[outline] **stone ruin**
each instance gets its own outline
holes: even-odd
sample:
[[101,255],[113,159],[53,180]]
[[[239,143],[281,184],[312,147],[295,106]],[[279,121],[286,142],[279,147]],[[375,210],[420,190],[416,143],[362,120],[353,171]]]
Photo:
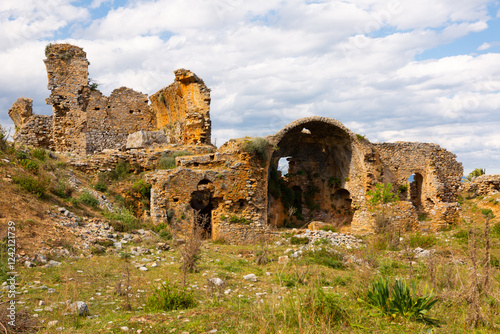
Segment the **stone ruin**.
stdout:
[[[190,228],[194,220],[200,220],[206,236],[215,239],[221,238],[233,243],[249,243],[273,233],[277,227],[330,224],[355,233],[373,232],[376,228],[377,212],[385,208],[393,213],[390,218],[393,222],[411,229],[438,230],[459,220],[460,207],[456,199],[464,170],[455,155],[435,144],[406,142],[386,143],[371,143],[363,137],[355,134],[335,119],[315,116],[296,120],[273,135],[263,138],[243,138],[230,140],[217,149],[211,144],[210,91],[196,75],[185,69],[175,70],[175,82],[150,96],[123,87],[113,91],[110,97],[103,96],[88,80],[88,62],[82,49],[68,44],[48,45],[46,63],[51,94],[47,101],[53,108],[53,116],[33,115],[31,100],[22,98],[15,102],[9,113],[16,126],[15,142],[61,152],[77,153],[70,163],[82,170],[91,173],[109,171],[120,161],[127,161],[139,172],[146,171],[146,180],[152,185],[150,217],[155,224],[164,222],[181,231]],[[374,209],[369,202],[369,192],[381,183],[391,183],[400,200]],[[173,169],[157,169],[160,158],[180,151],[189,155],[177,156]]]
[[28,145],[41,147],[59,152],[68,152],[80,154],[90,154],[100,152],[106,149],[120,149],[126,145],[128,136],[138,131],[162,130],[161,136],[156,136],[158,141],[173,144],[210,144],[211,123],[209,113],[210,91],[194,73],[183,69],[176,70],[174,83],[151,96],[123,87],[114,90],[109,97],[103,95],[94,84],[89,81],[88,72],[89,63],[84,52],[81,48],[68,44],[47,45],[45,62],[48,76],[48,89],[52,92],[46,102],[52,106],[53,116],[33,115],[31,99],[19,98],[8,112],[14,122],[16,130],[14,137],[16,142]]

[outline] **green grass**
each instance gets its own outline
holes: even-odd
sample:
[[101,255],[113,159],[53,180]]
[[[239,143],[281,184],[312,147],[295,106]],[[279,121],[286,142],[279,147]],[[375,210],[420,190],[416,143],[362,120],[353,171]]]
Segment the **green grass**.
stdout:
[[172,286],[169,282],[156,289],[153,293],[148,299],[146,305],[146,311],[151,312],[165,311],[178,310],[182,310],[192,308],[198,305],[198,304],[193,294],[183,289]]

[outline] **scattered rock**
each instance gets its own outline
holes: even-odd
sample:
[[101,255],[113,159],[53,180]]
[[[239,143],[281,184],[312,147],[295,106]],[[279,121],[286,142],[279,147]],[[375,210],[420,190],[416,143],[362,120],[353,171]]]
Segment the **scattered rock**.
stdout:
[[78,302],[75,302],[70,305],[70,309],[72,313],[78,313],[79,316],[88,316],[90,313],[88,306],[85,302],[81,301],[76,301]]
[[247,275],[246,275],[243,277],[244,279],[249,281],[256,282],[257,280],[257,278],[255,274],[249,274]]
[[222,279],[218,278],[211,278],[208,280],[216,286],[223,286],[225,283]]

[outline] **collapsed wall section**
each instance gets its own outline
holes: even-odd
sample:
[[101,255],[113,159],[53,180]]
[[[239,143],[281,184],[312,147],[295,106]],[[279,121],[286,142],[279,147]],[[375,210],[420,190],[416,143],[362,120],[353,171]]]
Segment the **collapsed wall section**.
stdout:
[[421,219],[421,224],[431,220],[432,228],[436,229],[455,222],[458,218],[459,207],[457,203],[457,196],[463,174],[463,165],[455,160],[457,156],[436,144],[407,142],[398,142],[394,143],[378,143],[373,145],[380,155],[383,166],[382,178],[385,183],[392,182],[396,189],[400,189],[402,198],[413,203]]
[[62,152],[73,152],[81,154],[86,154],[86,139],[84,134],[86,126],[86,117],[85,112],[90,92],[88,85],[88,69],[89,63],[82,48],[68,44],[60,44],[50,45],[46,47],[45,53],[47,58],[44,61],[47,70],[48,80],[48,88],[51,92],[50,96],[46,99],[47,104],[51,104],[53,108],[52,127],[52,134],[55,150]]
[[150,98],[152,109],[156,116],[157,124],[157,128],[165,131],[170,143],[176,143],[188,145],[197,144],[211,144],[211,123],[209,111],[210,109],[210,89],[205,85],[203,81],[190,71],[185,69],[179,69],[175,71],[175,79],[174,83],[152,95]]
[[154,129],[154,116],[148,104],[148,100],[147,95],[125,87],[122,87],[113,91],[109,97],[104,96],[98,91],[91,92],[87,110],[87,125],[85,131],[87,145],[86,150],[89,153],[99,152],[105,149],[120,149],[125,145],[128,136],[133,133],[142,130],[150,131]]
[[201,224],[206,238],[223,239],[230,243],[244,244],[257,242],[261,237],[268,235],[267,212],[267,174],[266,170],[255,157],[250,154],[241,151],[239,143],[233,140],[225,144],[214,154],[181,157],[177,157],[177,167],[172,170],[164,170],[148,173],[146,179],[152,184],[151,199],[151,217],[154,223],[168,223],[171,227],[180,231],[187,231],[195,221]]

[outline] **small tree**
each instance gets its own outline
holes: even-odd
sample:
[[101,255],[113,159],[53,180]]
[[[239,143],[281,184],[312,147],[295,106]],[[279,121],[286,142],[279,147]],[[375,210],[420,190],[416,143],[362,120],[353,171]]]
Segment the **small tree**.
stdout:
[[485,169],[476,168],[476,169],[471,172],[465,179],[468,181],[471,181],[477,177],[485,174]]

